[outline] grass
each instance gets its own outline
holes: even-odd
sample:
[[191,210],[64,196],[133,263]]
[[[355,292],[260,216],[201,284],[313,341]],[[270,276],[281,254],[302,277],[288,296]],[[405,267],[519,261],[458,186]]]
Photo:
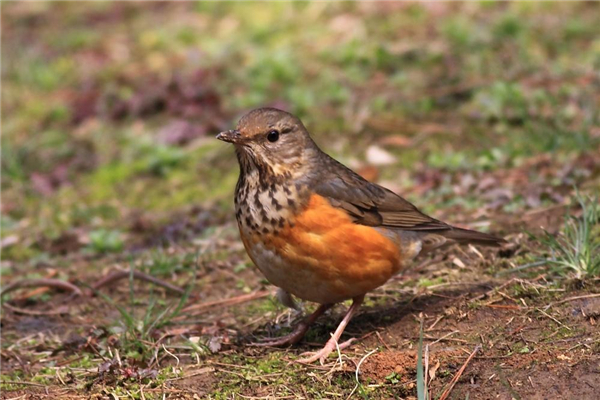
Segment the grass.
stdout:
[[569,213],[565,217],[565,222],[561,232],[557,236],[546,231],[538,239],[550,252],[549,256],[540,258],[537,262],[550,265],[552,271],[562,276],[573,276],[577,279],[600,276],[600,208],[598,196],[585,196],[578,193],[576,199],[581,209],[581,216],[577,217]]
[[133,275],[130,275],[130,299],[129,310],[102,292],[96,293],[111,306],[118,310],[121,319],[111,329],[111,333],[117,335],[119,342],[118,347],[125,357],[150,367],[158,358],[160,350],[155,333],[171,323],[174,318],[178,316],[189,297],[192,286],[188,284],[185,292],[175,303],[167,304],[155,297],[154,292],[150,293],[146,307],[142,314],[133,310],[139,310],[133,287]]
[[426,384],[425,372],[423,364],[423,320],[421,317],[419,332],[419,337],[417,355],[417,371],[416,378],[417,392],[417,396],[418,400],[429,400],[429,392],[428,388]]

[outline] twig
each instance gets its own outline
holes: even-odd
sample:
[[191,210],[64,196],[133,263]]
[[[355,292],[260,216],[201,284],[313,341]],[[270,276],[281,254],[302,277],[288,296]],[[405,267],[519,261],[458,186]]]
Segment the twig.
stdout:
[[600,297],[600,293],[596,293],[594,294],[593,294],[578,296],[568,298],[555,302],[549,304],[543,309],[546,310],[553,306],[576,300],[590,298]]
[[355,371],[355,375],[356,385],[348,396],[347,399],[351,399],[353,395],[360,385],[359,377],[359,373],[360,367],[365,360],[374,353],[378,350],[377,348],[365,354],[358,363]]
[[383,339],[379,332],[377,331],[375,331],[375,333],[379,340],[384,346],[388,351],[391,351],[391,349]]
[[482,345],[477,345],[474,350],[465,361],[465,362],[456,374],[451,381],[449,385],[444,391],[438,400],[445,400],[449,395],[458,380],[462,375],[467,366],[476,354],[480,349]]
[[27,386],[31,386],[47,388],[47,385],[24,381],[7,381],[4,380],[0,381],[3,384],[22,385]]
[[268,296],[271,292],[269,291],[260,291],[238,296],[214,301],[191,305],[181,310],[182,313],[188,313],[192,311],[202,310],[213,307],[224,307],[238,304],[253,300],[259,299]]
[[65,306],[59,307],[54,310],[43,311],[29,310],[13,306],[5,302],[2,306],[16,313],[21,314],[33,316],[41,316],[54,315],[69,314],[69,309]]
[[522,307],[515,305],[503,305],[489,304],[485,304],[486,307],[499,309],[516,310],[521,310],[522,308]]
[[169,382],[173,381],[185,379],[215,371],[215,368],[209,367],[204,367],[189,374],[185,376],[183,376],[172,378],[167,379],[165,380]]
[[425,332],[432,331],[435,326],[444,318],[444,315],[440,315],[426,330],[425,328]]
[[30,287],[38,287],[43,286],[48,287],[52,287],[72,292],[75,295],[82,296],[82,291],[78,287],[74,285],[69,282],[57,279],[41,278],[39,279],[24,279],[13,282],[5,287],[0,296],[4,296],[6,294],[19,288]]
[[467,344],[468,343],[470,343],[466,340],[455,338],[448,337],[460,331],[454,331],[440,338],[436,338],[429,335],[424,335],[424,338],[430,340],[434,340],[436,341],[431,344],[441,341],[449,341]]
[[[449,336],[453,335],[460,332],[461,331],[453,331],[439,338],[427,346],[431,346],[443,340],[445,340],[449,338]],[[467,343],[466,341],[463,342]]]
[[133,273],[133,278],[149,282],[164,288],[180,294],[184,294],[185,290],[179,287],[144,273],[140,271],[130,271],[120,270],[114,272],[103,278],[92,286],[92,290],[97,290],[104,286],[111,285],[117,281],[128,277]]
[[572,330],[571,328],[564,324],[554,317],[550,315],[544,311],[538,308],[537,307],[537,311],[541,312],[543,315],[551,319],[558,324],[563,327],[564,327],[570,331]]

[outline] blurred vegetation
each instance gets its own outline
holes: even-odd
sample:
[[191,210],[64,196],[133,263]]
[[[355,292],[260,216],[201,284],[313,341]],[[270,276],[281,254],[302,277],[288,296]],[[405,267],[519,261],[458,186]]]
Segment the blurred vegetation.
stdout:
[[[397,161],[377,170],[381,179],[431,212],[428,203],[451,201],[466,209],[482,206],[477,193],[451,197],[457,172],[475,173],[519,167],[538,155],[552,154],[551,159],[565,166],[580,155],[598,149],[598,72],[600,53],[598,10],[595,4],[490,3],[472,4],[271,3],[257,4],[229,3],[8,3],[3,7],[2,172],[4,237],[15,233],[21,240],[5,250],[5,259],[24,260],[46,250],[40,242],[56,239],[74,227],[90,232],[91,246],[102,251],[122,248],[114,229],[131,230],[122,224],[133,213],[152,213],[151,219],[167,220],[173,211],[196,205],[216,205],[217,214],[226,216],[237,172],[231,150],[211,138],[220,130],[231,126],[242,112],[258,106],[275,105],[299,114],[325,149],[355,168],[366,164],[364,148],[381,140]],[[433,190],[417,190],[429,178]],[[579,183],[575,171],[567,184]],[[538,180],[535,169],[527,179]],[[526,194],[514,193],[516,202]]]

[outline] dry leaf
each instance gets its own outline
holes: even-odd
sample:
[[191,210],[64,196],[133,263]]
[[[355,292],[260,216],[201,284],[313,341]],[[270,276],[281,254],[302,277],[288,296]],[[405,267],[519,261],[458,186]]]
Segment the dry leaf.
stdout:
[[411,147],[413,143],[412,139],[406,136],[400,135],[392,135],[384,138],[380,141],[379,142],[380,144],[385,145],[393,146],[402,148],[406,148]]
[[454,257],[452,261],[454,265],[455,265],[462,269],[466,268],[466,266],[462,260],[457,257]]
[[388,165],[392,164],[396,162],[396,158],[390,153],[380,147],[375,145],[371,145],[367,150],[366,155],[367,160],[370,164],[375,165]]
[[441,365],[439,360],[436,360],[436,362],[434,366],[430,367],[429,372],[428,370],[429,378],[430,382],[434,380],[436,376],[436,373],[440,366]]

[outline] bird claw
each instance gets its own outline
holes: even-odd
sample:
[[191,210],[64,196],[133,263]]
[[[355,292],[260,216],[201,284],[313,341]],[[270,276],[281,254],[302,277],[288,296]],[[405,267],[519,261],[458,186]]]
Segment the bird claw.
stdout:
[[336,341],[331,338],[322,349],[316,352],[306,352],[301,354],[301,356],[306,356],[306,357],[296,360],[298,363],[307,364],[311,364],[319,359],[320,364],[324,365],[325,361],[331,353],[335,350],[339,348],[340,351],[350,346],[356,339],[352,338],[336,346]]

